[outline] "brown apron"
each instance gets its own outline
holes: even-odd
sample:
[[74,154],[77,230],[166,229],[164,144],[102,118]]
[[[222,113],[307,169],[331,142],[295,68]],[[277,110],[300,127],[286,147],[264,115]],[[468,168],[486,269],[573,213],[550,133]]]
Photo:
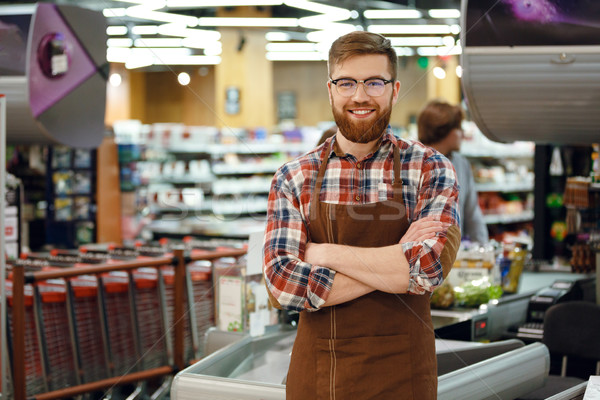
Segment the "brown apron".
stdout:
[[[437,399],[437,372],[434,337],[428,295],[398,295],[375,291],[349,302],[311,312],[301,311],[286,384],[286,398],[304,400],[316,399],[337,400],[392,399],[415,399],[422,400]],[[377,203],[350,205],[322,203],[318,197],[332,145],[324,152],[311,200],[309,233],[310,241],[317,243],[332,243],[363,247],[381,247],[398,243],[409,226],[402,194],[402,182],[400,178],[400,161],[398,149],[394,148],[394,170],[393,199]]]

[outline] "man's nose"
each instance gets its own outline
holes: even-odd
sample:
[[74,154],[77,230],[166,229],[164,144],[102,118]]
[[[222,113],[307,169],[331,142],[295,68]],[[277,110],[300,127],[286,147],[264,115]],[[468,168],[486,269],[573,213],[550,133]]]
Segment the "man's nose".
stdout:
[[356,90],[352,98],[355,102],[359,102],[370,99],[370,96],[367,95],[364,83],[363,82],[359,82],[358,81]]

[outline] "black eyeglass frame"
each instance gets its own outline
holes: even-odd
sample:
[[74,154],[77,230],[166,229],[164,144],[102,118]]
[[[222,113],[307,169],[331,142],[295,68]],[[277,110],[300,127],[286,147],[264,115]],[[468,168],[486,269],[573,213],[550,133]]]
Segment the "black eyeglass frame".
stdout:
[[[384,81],[384,86],[395,81],[394,79],[390,80],[389,80],[382,78],[372,77],[374,78],[370,78],[363,80],[357,80],[353,78],[342,78],[336,79],[334,80],[330,78],[329,80],[336,88],[336,92],[338,89],[337,83],[344,80],[349,81],[354,81],[356,85],[356,89],[355,90],[349,97],[353,96],[358,88],[358,84],[362,82],[363,86],[369,81],[374,80]],[[374,97],[379,97],[383,95],[383,92],[382,94],[377,96],[373,96],[369,95],[369,96]],[[345,96],[343,95],[338,92],[341,96]],[[366,88],[365,86],[365,90],[366,92]]]

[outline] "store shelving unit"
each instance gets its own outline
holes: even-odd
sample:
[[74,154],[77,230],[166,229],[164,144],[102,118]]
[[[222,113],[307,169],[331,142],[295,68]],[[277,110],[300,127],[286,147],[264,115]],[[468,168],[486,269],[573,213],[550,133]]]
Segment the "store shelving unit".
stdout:
[[[146,138],[139,141],[138,149],[131,152],[140,156],[135,160],[128,159],[127,169],[138,174],[130,179],[141,184],[136,190],[136,208],[154,216],[153,221],[145,229],[148,239],[165,235],[170,237],[192,234],[202,236],[247,237],[248,232],[263,228],[267,207],[268,195],[274,173],[285,162],[314,148],[314,143],[284,141],[283,136],[276,135],[260,140],[247,138],[247,132],[240,130],[235,137],[220,138],[213,128],[205,128],[206,135],[176,132],[194,131],[193,127],[174,126],[169,129],[155,124],[146,134]],[[229,225],[234,219],[246,228],[239,230]],[[172,227],[174,220],[179,228]],[[135,184],[124,184],[133,188]],[[224,143],[210,143],[220,140]]]

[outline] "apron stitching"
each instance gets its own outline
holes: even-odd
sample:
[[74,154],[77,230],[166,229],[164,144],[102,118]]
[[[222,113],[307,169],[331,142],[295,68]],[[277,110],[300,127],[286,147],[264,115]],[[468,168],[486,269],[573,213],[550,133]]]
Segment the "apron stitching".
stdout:
[[[336,394],[336,374],[337,360],[335,350],[335,341],[333,341],[333,399],[335,400]],[[334,305],[333,312],[333,339],[335,340],[337,336],[336,312],[336,309]]]

